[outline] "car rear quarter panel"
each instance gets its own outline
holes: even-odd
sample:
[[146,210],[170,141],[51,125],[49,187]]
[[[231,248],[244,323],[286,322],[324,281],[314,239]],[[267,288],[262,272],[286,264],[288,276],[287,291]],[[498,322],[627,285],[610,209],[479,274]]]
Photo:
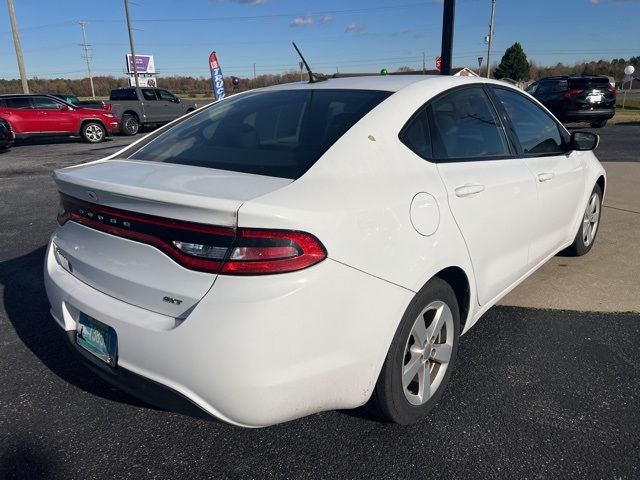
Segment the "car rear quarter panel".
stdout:
[[[419,157],[400,142],[398,134],[411,115],[434,94],[442,91],[437,85],[424,87],[409,87],[396,93],[377,107],[354,126],[302,177],[284,188],[246,203],[240,208],[238,216],[239,226],[294,229],[307,231],[317,236],[326,246],[329,258],[417,293],[438,271],[451,266],[460,267],[469,278],[475,299],[472,269],[465,243],[449,210],[445,188],[435,165]],[[435,198],[438,206],[439,219],[433,219],[438,228],[431,236],[420,235],[412,225],[410,210],[412,200],[419,192],[427,192]]]

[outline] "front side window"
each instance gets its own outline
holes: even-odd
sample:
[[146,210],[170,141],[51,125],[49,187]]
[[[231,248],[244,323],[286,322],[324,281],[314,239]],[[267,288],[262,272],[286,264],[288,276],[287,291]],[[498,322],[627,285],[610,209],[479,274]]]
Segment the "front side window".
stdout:
[[176,97],[172,94],[165,90],[157,90],[157,93],[160,100],[167,101],[176,101]]
[[319,159],[322,154],[369,111],[390,95],[390,92],[365,90],[317,89],[304,89],[245,93],[214,104],[191,116],[154,138],[132,153],[130,149],[123,153],[124,158],[189,165],[293,179],[298,178]]
[[430,129],[433,146],[433,155],[435,159],[469,159],[498,158],[510,155],[509,147],[499,120],[495,111],[482,87],[472,87],[456,90],[437,99],[430,105]]
[[34,105],[36,109],[53,110],[58,110],[61,108],[61,104],[48,97],[34,97],[33,102],[34,100]]
[[563,143],[559,128],[555,120],[529,99],[518,93],[501,88],[494,88],[494,92],[504,108],[512,124],[512,130],[519,141],[524,153],[529,155],[550,154],[560,154],[564,152]]

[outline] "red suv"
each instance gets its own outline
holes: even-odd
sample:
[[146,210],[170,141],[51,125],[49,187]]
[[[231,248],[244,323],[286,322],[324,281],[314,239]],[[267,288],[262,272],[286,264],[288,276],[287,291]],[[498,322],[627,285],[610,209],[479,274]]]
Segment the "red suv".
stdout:
[[56,98],[46,95],[1,95],[0,100],[0,117],[9,123],[17,139],[36,136],[81,136],[84,141],[90,143],[97,143],[103,141],[106,137],[119,131],[119,121],[114,115],[100,110],[75,107]]

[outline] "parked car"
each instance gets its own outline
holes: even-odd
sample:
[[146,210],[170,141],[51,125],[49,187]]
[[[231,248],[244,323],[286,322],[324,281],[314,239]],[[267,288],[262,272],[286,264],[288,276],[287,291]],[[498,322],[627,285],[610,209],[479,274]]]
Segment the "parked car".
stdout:
[[525,89],[544,105],[559,119],[564,122],[588,122],[592,127],[597,128],[603,127],[615,114],[617,91],[611,86],[608,76],[583,76],[579,77],[561,76],[543,78]]
[[8,122],[1,118],[0,119],[0,151],[5,151],[9,149],[12,145],[14,141],[15,136]]
[[442,395],[458,352],[459,338],[495,303],[562,249],[582,256],[592,248],[598,231],[606,173],[592,152],[599,140],[593,132],[569,132],[531,96],[502,82],[470,77],[377,76],[339,79],[313,83],[281,85],[234,95],[184,118],[102,161],[55,171],[54,179],[60,192],[59,224],[47,248],[45,283],[53,317],[66,334],[70,346],[95,373],[125,391],[164,408],[210,415],[239,426],[265,426],[329,409],[354,408],[365,404],[383,418],[407,425],[426,415]]
[[120,120],[122,133],[126,135],[135,135],[141,126],[160,125],[174,120],[185,114],[195,110],[198,106],[195,102],[188,100],[182,100],[167,90],[155,88],[139,87],[126,87],[112,90],[110,96],[112,111]]
[[93,108],[107,111],[111,111],[111,105],[106,102],[99,100],[80,100],[76,95],[68,94],[50,94],[50,96],[57,98],[73,106],[83,108]]
[[117,118],[111,113],[94,109],[78,108],[49,95],[0,95],[0,116],[7,121],[18,139],[39,136],[80,136],[87,143],[97,143],[103,141],[106,137],[119,131],[119,123]]

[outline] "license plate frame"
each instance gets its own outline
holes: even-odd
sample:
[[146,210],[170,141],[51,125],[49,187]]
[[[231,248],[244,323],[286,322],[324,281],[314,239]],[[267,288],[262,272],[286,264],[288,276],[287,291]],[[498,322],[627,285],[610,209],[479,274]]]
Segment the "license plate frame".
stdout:
[[76,329],[76,344],[110,366],[115,367],[117,360],[117,335],[115,330],[111,327],[80,311]]

